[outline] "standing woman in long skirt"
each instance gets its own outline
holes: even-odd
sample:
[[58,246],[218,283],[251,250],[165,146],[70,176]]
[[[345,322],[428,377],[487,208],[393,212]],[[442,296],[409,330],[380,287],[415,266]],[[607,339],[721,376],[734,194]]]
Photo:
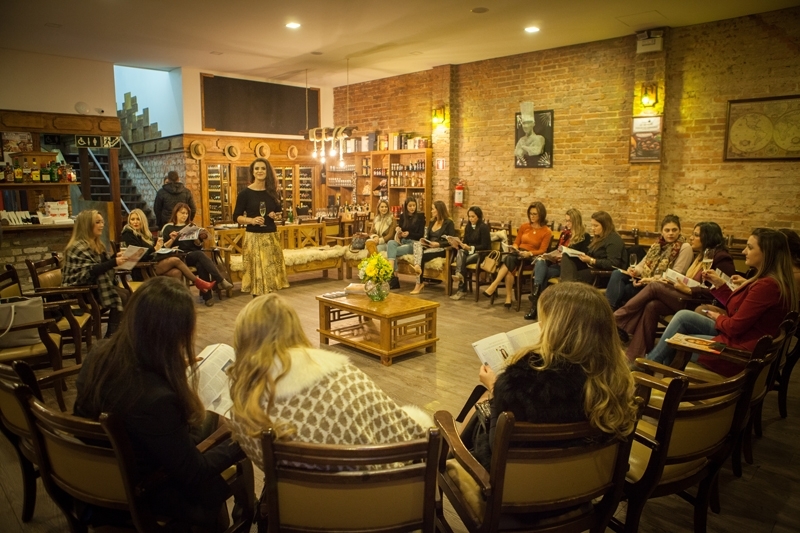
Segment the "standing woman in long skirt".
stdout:
[[244,269],[241,292],[250,292],[254,297],[289,287],[285,267],[283,255],[275,221],[280,220],[282,213],[280,198],[277,191],[275,174],[270,164],[266,159],[258,158],[250,166],[251,184],[238,194],[233,219],[239,224],[245,226],[245,236],[243,246],[243,263]]

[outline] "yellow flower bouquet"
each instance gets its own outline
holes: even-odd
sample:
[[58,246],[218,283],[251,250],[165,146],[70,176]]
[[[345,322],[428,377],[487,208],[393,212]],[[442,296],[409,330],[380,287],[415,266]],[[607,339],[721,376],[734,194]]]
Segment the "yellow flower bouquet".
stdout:
[[393,274],[393,268],[390,262],[379,253],[375,253],[361,261],[359,265],[359,277],[365,284],[365,289],[368,296],[375,301],[381,301],[387,297],[389,293],[389,281]]

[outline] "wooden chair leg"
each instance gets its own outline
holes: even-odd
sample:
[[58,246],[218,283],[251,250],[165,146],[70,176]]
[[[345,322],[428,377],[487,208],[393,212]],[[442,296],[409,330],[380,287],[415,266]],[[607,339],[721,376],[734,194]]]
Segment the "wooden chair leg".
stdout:
[[743,437],[742,433],[739,433],[736,438],[731,456],[732,468],[733,472],[736,477],[742,477],[742,465],[741,461],[742,451],[742,441]]
[[755,414],[752,410],[746,426],[741,436],[742,442],[742,450],[746,463],[752,465],[754,462],[752,448],[752,437],[754,426],[754,420]]
[[794,367],[800,357],[800,339],[791,353],[786,355],[786,361],[780,375],[780,383],[778,393],[779,410],[781,418],[787,418],[787,402],[788,388],[791,374]]
[[763,401],[754,407],[753,412],[753,429],[756,437],[760,439],[763,435],[762,423]]
[[717,477],[716,475],[710,476],[700,482],[694,504],[694,527],[695,533],[706,533],[707,521],[707,513],[709,505],[709,497],[712,489],[713,479]]
[[32,519],[36,501],[37,485],[38,472],[33,464],[22,455],[22,453],[18,453],[23,481],[23,506],[21,518],[23,522],[28,522]]
[[710,508],[715,514],[719,514],[721,510],[719,492],[719,476],[717,475],[714,479],[712,484],[709,498],[709,502]]
[[647,498],[629,498],[624,527],[624,531],[627,533],[637,533],[639,529],[639,525],[643,509],[647,501]]

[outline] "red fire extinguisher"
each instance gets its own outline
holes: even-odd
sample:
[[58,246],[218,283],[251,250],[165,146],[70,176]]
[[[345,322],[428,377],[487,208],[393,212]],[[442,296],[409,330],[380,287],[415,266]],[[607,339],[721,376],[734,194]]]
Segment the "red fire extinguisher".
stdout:
[[454,199],[454,203],[455,207],[463,207],[464,203],[464,192],[465,188],[463,180],[460,180],[456,186],[455,189]]

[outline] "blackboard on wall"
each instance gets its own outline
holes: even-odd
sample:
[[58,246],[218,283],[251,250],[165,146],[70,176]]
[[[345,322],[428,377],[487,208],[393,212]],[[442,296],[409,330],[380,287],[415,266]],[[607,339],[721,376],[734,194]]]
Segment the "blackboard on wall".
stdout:
[[308,88],[308,122],[306,126],[306,88],[300,87],[216,76],[208,74],[201,74],[201,100],[203,120],[203,131],[225,131],[266,134],[299,135],[303,129],[320,127],[319,103],[319,89]]

